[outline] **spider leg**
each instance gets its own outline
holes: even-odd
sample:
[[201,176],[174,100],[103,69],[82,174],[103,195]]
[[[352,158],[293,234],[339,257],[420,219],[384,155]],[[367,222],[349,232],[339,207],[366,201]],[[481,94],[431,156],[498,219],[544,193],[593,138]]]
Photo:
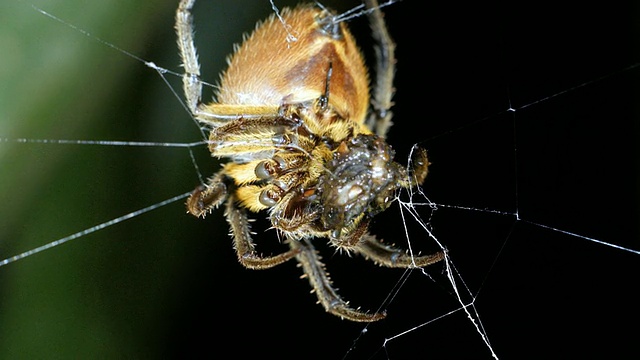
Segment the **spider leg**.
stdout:
[[368,219],[363,219],[353,231],[347,237],[331,240],[337,247],[348,252],[352,251],[361,255],[367,259],[373,261],[378,265],[393,268],[400,268],[423,267],[433,264],[444,259],[444,252],[438,252],[430,255],[418,256],[412,256],[405,251],[382,243],[373,236],[368,234],[367,230],[369,223]]
[[196,0],[181,0],[176,15],[176,28],[178,40],[178,45],[184,69],[183,80],[183,88],[186,98],[188,107],[191,113],[195,115],[198,111],[201,104],[202,83],[200,80],[200,65],[197,58],[197,52],[194,43],[193,16],[192,18],[191,10]]
[[412,256],[405,251],[382,243],[373,236],[369,234],[365,234],[361,239],[357,246],[353,248],[354,251],[361,254],[367,259],[373,261],[382,266],[393,268],[400,268],[423,267],[436,263],[444,259],[444,252],[440,251],[433,254],[421,256]]
[[[176,13],[176,20],[175,27],[177,34],[179,52],[184,69],[183,80],[183,89],[186,100],[186,105],[189,111],[197,120],[216,127],[232,119],[237,118],[226,113],[218,115],[217,113],[210,110],[202,103],[202,92],[203,84],[200,78],[200,66],[194,40],[194,31],[192,11],[195,0],[181,0]],[[231,109],[226,112],[230,113],[234,110]]]
[[226,207],[225,216],[230,226],[236,252],[240,263],[244,266],[250,269],[265,269],[273,267],[283,263],[297,255],[300,250],[293,248],[286,252],[272,256],[259,256],[255,250],[255,246],[251,238],[251,234],[250,230],[249,221],[244,210],[236,207],[236,200],[234,196],[230,196],[226,203]]
[[410,171],[405,180],[401,180],[401,186],[405,188],[412,188],[417,186],[422,185],[428,174],[428,168],[430,164],[427,154],[426,150],[420,147],[414,146],[412,150],[412,155]]
[[332,286],[324,265],[321,261],[315,249],[308,238],[299,240],[293,239],[287,239],[291,249],[297,252],[296,257],[303,269],[304,273],[303,277],[307,277],[320,302],[327,312],[352,321],[361,322],[372,322],[382,319],[386,316],[385,312],[369,314],[349,307],[348,303],[341,299]]
[[211,178],[209,180],[208,185],[201,185],[196,188],[186,202],[188,212],[197,217],[204,217],[214,209],[225,201],[228,195],[227,191],[227,187],[223,180],[225,176],[224,171],[220,171]]
[[368,15],[374,41],[378,44],[374,48],[376,60],[375,80],[372,90],[373,99],[371,100],[373,111],[367,120],[367,125],[370,129],[374,130],[377,135],[384,138],[392,124],[391,119],[393,113],[389,110],[393,104],[392,99],[394,92],[393,82],[395,69],[395,43],[389,34],[381,11],[377,0],[364,0],[366,7],[369,11]]

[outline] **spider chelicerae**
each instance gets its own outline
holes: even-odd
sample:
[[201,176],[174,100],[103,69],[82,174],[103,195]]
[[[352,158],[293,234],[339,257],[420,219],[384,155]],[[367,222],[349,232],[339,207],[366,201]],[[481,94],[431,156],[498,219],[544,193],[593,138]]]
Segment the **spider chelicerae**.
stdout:
[[[393,160],[394,152],[384,139],[391,122],[391,100],[393,93],[394,47],[376,0],[365,0],[364,11],[369,17],[376,46],[376,77],[372,87],[374,99],[370,99],[368,72],[362,55],[341,17],[316,4],[306,4],[274,14],[258,26],[228,60],[228,69],[222,74],[213,103],[202,103],[202,84],[193,35],[192,8],[196,0],[181,0],[176,16],[178,42],[184,69],[183,83],[187,106],[195,119],[209,129],[209,149],[214,157],[228,159],[220,171],[196,189],[187,201],[188,212],[201,218],[220,205],[225,204],[225,214],[240,264],[251,269],[266,269],[295,258],[300,264],[323,307],[329,312],[349,320],[367,322],[379,320],[386,316],[384,312],[370,313],[353,308],[337,294],[312,243],[313,238],[327,238],[330,244],[343,251],[359,254],[381,266],[402,268],[427,266],[443,259],[443,253],[412,257],[403,250],[384,244],[368,233],[369,224],[373,216],[389,207],[399,189],[420,185],[427,175],[428,161],[424,150],[415,150],[411,172]],[[271,256],[260,255],[255,249],[247,213],[266,212],[272,225],[289,248],[286,252]]]

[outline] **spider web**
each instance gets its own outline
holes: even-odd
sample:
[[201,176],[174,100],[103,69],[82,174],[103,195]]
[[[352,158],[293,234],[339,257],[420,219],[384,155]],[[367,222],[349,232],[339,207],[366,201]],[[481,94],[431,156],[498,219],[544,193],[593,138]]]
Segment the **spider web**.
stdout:
[[[460,358],[622,357],[636,354],[638,296],[635,292],[639,267],[637,148],[638,55],[632,9],[597,7],[566,8],[539,2],[514,8],[501,3],[461,9],[430,3],[424,11],[418,1],[404,1],[385,8],[391,32],[398,44],[394,124],[388,137],[402,161],[415,143],[429,150],[432,167],[422,192],[401,195],[397,205],[374,220],[373,232],[381,238],[418,253],[446,247],[449,257],[446,264],[407,272],[378,268],[361,259],[335,255],[318,243],[340,294],[354,305],[375,311],[381,305],[389,314],[385,321],[368,325],[348,323],[323,312],[292,262],[268,271],[248,271],[237,264],[221,211],[203,221],[186,216],[180,197],[217,168],[200,142],[202,138],[172,91],[181,92],[180,78],[156,70],[166,68],[179,73],[171,2],[114,1],[100,3],[17,1],[0,4],[0,78],[5,86],[0,91],[0,217],[0,258],[7,258],[61,239],[75,240],[0,267],[0,350],[2,357],[104,355],[162,356],[184,354],[185,349],[215,356],[242,346],[243,358],[262,356],[359,359]],[[203,1],[196,9],[197,40],[205,79],[213,83],[235,41],[273,9],[268,1],[255,1],[255,8],[229,1],[210,5]],[[356,20],[351,24],[364,51],[369,50],[367,22]],[[263,251],[278,251],[273,232],[255,236]],[[150,60],[164,68],[144,66]]]

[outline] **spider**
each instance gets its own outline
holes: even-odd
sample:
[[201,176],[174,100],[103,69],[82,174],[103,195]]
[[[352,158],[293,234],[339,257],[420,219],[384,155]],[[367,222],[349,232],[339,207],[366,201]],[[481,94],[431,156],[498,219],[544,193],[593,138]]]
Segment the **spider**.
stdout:
[[[413,170],[408,170],[393,160],[395,151],[385,142],[385,135],[391,123],[391,105],[394,56],[394,44],[387,31],[377,0],[365,0],[366,11],[372,26],[372,36],[377,43],[376,54],[377,69],[372,102],[369,93],[369,78],[363,57],[345,23],[331,11],[316,4],[305,4],[274,14],[256,27],[228,60],[228,67],[221,77],[213,103],[202,103],[200,68],[194,43],[192,11],[195,0],[181,0],[175,17],[179,49],[184,68],[183,85],[187,106],[193,117],[209,130],[209,149],[213,157],[229,159],[206,183],[196,188],[186,203],[188,212],[202,218],[223,203],[238,261],[248,269],[267,269],[296,258],[325,311],[352,321],[371,322],[385,318],[386,312],[370,313],[353,308],[337,294],[311,241],[315,238],[326,238],[331,245],[347,253],[356,253],[382,266],[400,268],[423,267],[443,260],[444,253],[412,257],[403,250],[384,244],[367,232],[372,217],[389,207],[398,189],[419,186],[426,177],[429,164],[424,150],[418,150],[413,157]],[[272,226],[289,250],[269,257],[256,252],[247,213],[267,212]]]

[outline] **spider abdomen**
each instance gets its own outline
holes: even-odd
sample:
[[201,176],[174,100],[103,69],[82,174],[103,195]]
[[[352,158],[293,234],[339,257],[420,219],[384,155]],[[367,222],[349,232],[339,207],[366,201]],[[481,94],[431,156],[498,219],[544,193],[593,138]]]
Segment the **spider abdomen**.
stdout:
[[287,9],[283,10],[280,17],[272,16],[258,26],[236,51],[228,61],[229,66],[222,76],[216,98],[218,104],[230,104],[254,106],[279,106],[285,103],[301,103],[313,101],[327,94],[327,75],[330,68],[332,74],[328,85],[329,103],[342,116],[358,123],[363,124],[369,104],[369,82],[364,60],[344,22],[333,22],[333,14],[316,6],[306,5],[291,10]]

